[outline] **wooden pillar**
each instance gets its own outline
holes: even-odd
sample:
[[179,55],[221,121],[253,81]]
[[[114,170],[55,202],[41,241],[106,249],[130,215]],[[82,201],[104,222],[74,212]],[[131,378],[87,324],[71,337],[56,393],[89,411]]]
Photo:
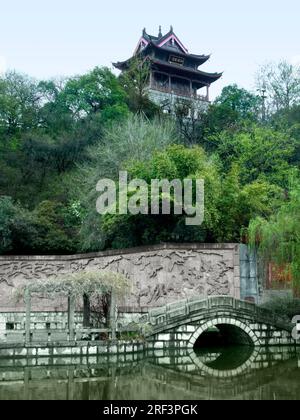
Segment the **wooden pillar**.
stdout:
[[69,337],[69,341],[74,341],[75,339],[75,299],[74,295],[70,295],[68,298],[68,321]]
[[211,87],[208,85],[206,87],[207,91],[207,95],[206,96],[208,102],[210,99],[209,88]]
[[193,96],[193,92],[192,81],[190,81],[190,95]]
[[150,71],[150,80],[149,84],[150,90],[152,88],[153,82],[153,73],[154,72]]
[[26,289],[25,294],[26,312],[25,334],[25,343],[28,344],[30,343],[30,333],[31,315],[31,297],[30,290],[28,289]]
[[172,93],[172,88],[171,77],[169,74],[169,92]]
[[90,300],[89,296],[85,294],[83,297],[83,327],[86,328],[90,328]]
[[116,307],[115,294],[114,290],[111,291],[110,310],[110,323],[111,335],[111,339],[114,340],[116,339]]

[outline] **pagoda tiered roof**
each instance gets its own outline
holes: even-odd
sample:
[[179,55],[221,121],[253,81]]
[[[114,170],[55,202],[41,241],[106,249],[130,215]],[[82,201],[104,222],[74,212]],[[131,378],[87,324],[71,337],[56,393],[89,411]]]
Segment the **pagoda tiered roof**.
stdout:
[[188,50],[176,35],[171,27],[170,31],[163,36],[160,29],[158,36],[149,35],[144,29],[141,37],[132,57],[127,60],[121,62],[113,63],[114,67],[122,71],[127,70],[134,59],[138,57],[149,60],[155,70],[160,70],[168,73],[177,74],[191,79],[199,85],[199,88],[210,84],[218,80],[222,75],[222,73],[209,73],[201,71],[197,68],[209,60],[210,55],[200,55],[188,53]]

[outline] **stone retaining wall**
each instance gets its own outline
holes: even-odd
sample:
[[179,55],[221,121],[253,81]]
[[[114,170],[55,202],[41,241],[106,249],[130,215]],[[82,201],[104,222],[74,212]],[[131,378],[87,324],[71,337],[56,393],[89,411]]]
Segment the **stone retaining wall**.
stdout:
[[97,343],[93,342],[79,343],[71,345],[55,345],[51,346],[47,345],[23,346],[6,346],[6,348],[0,347],[0,358],[27,358],[45,357],[49,358],[68,357],[86,357],[106,355],[119,355],[120,358],[124,357],[128,354],[143,352],[145,349],[145,343],[140,341],[133,341],[129,342],[123,341],[119,341],[116,343],[107,343],[109,342]]

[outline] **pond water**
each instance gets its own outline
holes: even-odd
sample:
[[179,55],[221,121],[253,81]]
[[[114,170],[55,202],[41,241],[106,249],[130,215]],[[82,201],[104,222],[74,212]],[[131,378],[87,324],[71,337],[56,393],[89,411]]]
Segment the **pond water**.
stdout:
[[191,351],[183,350],[155,351],[142,354],[111,356],[101,356],[89,358],[14,359],[0,359],[0,400],[153,400],[207,400],[232,399],[263,400],[300,399],[300,349],[292,348],[264,348],[236,347],[214,347]]

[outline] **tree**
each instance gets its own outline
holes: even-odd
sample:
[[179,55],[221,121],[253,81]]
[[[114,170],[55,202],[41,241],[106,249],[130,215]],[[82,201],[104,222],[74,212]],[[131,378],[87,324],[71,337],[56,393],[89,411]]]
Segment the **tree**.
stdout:
[[125,115],[127,114],[127,108],[125,104],[125,100],[126,96],[124,91],[116,78],[108,68],[99,68],[97,67],[89,73],[82,76],[75,77],[68,80],[64,88],[59,95],[58,100],[67,107],[77,121],[96,113],[107,114],[115,113]]
[[125,170],[130,161],[135,161],[146,162],[151,159],[154,153],[167,147],[168,145],[179,142],[178,135],[175,127],[172,121],[167,120],[159,121],[155,119],[150,121],[140,115],[129,116],[128,119],[107,129],[102,140],[90,149],[90,153],[88,157],[88,162],[82,166],[77,174],[77,180],[76,185],[73,181],[73,196],[76,201],[79,197],[85,215],[81,231],[82,246],[84,250],[97,250],[105,248],[105,240],[101,226],[101,220],[95,210],[95,205],[97,198],[96,186],[98,181],[103,178],[109,178],[117,181],[119,178],[119,171]]
[[128,69],[121,73],[119,80],[127,95],[127,102],[130,110],[134,113],[143,113],[148,117],[152,117],[159,114],[159,107],[152,102],[149,97],[149,84],[151,69],[149,61],[143,60],[139,57],[134,57],[131,62]]
[[79,227],[81,220],[72,207],[72,205],[68,206],[52,201],[46,201],[42,202],[31,212],[26,209],[22,208],[20,204],[15,204],[10,197],[0,197],[0,254],[14,253],[17,254],[40,253],[49,254],[63,253],[61,254],[77,252],[78,246],[78,237]]
[[0,197],[0,254],[15,253],[27,253],[31,248],[32,244],[36,239],[37,235],[37,231],[35,228],[33,220],[29,212],[21,207],[20,205],[16,205],[10,197]]
[[287,184],[292,167],[290,164],[293,158],[296,144],[295,139],[286,133],[276,131],[270,128],[253,126],[234,133],[229,131],[223,131],[220,133],[209,137],[210,150],[215,152],[218,156],[225,172],[228,172],[234,162],[238,164],[241,172],[241,180],[243,184],[249,183],[259,179],[267,179],[270,183],[280,185],[284,188]]
[[286,61],[281,61],[278,63],[269,63],[261,67],[258,72],[256,79],[257,89],[265,89],[268,99],[268,103],[270,111],[284,109],[289,109],[294,105],[299,104],[300,100],[300,68],[291,64]]
[[[105,247],[113,248],[139,246],[164,242],[203,242],[209,238],[209,233],[217,222],[216,203],[220,193],[219,176],[216,168],[200,147],[187,148],[182,145],[172,145],[161,151],[157,151],[151,158],[144,161],[129,161],[127,168],[131,179],[141,179],[150,184],[151,180],[156,179],[181,180],[183,185],[183,179],[204,179],[206,188],[205,223],[201,226],[186,226],[185,222],[186,216],[185,212],[181,215],[174,214],[174,191],[167,196],[161,190],[157,197],[161,207],[163,198],[170,202],[170,214],[166,215],[161,214],[157,215],[150,214],[146,215],[104,215],[101,220],[101,229],[102,235],[105,239]],[[127,199],[131,197],[129,191]],[[193,199],[195,200],[195,193]]]
[[225,109],[231,110],[236,116],[236,120],[248,120],[255,121],[257,120],[258,112],[260,105],[260,99],[258,96],[254,95],[245,89],[239,87],[235,84],[224,87],[220,96],[215,99],[215,104],[221,106]]
[[228,135],[234,135],[239,132],[250,129],[253,124],[258,123],[259,119],[261,103],[261,99],[248,91],[235,85],[229,85],[223,89],[221,94],[208,108],[206,112],[198,114],[200,117],[197,122],[195,136],[200,144],[209,152],[214,152],[214,141],[212,141],[212,136],[217,135],[224,131],[228,132]]
[[193,145],[199,143],[199,136],[201,136],[203,129],[203,124],[206,118],[206,106],[203,102],[199,100],[177,99],[174,105],[174,112],[177,126],[181,134],[186,145]]
[[0,78],[0,133],[7,135],[15,135],[22,131],[31,129],[38,126],[39,122],[39,107],[41,98],[36,81],[24,75],[14,72],[8,72],[4,77]]
[[214,228],[215,239],[219,242],[240,242],[244,230],[248,227],[250,220],[254,217],[269,217],[273,212],[277,208],[282,204],[283,198],[283,190],[279,187],[262,180],[256,180],[244,186],[241,181],[241,175],[239,165],[233,164],[231,170],[222,180],[221,192],[218,203],[219,219],[218,223]]
[[37,235],[31,246],[33,251],[43,250],[44,254],[54,254],[59,253],[66,254],[75,253],[79,247],[78,236],[80,221],[76,214],[73,213],[71,209],[58,202],[50,201],[44,201],[37,206],[32,213],[33,218],[33,222],[37,231]]
[[15,213],[15,209],[11,200],[9,197],[1,197],[0,200],[0,254],[10,251],[12,247],[11,228],[11,220]]
[[58,79],[54,80],[44,80],[38,83],[38,87],[43,99],[42,105],[40,111],[40,127],[45,134],[55,137],[63,132],[64,133],[74,131],[75,127],[75,121],[72,113],[65,102],[63,93],[67,82],[67,79]]
[[292,183],[288,198],[283,204],[280,209],[268,218],[253,218],[249,227],[249,239],[252,246],[257,247],[260,254],[266,263],[272,262],[291,270],[294,283],[296,288],[300,291],[300,212],[300,187],[298,179]]

